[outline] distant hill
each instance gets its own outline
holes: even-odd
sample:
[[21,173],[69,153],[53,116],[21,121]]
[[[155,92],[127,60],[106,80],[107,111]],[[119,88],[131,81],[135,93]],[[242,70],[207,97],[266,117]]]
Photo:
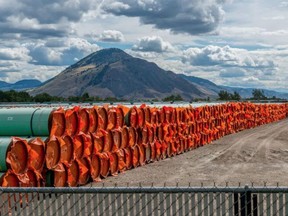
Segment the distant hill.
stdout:
[[52,79],[46,82],[41,86],[32,91],[31,94],[33,95],[45,92],[51,95],[64,97],[73,96],[80,96],[86,92],[91,96],[98,96],[102,98],[109,97],[114,97],[126,99],[140,99],[163,98],[172,94],[180,94],[184,99],[201,98],[205,98],[209,96],[204,88],[190,82],[178,75],[170,71],[163,70],[154,63],[138,58],[133,57],[119,49],[111,48],[113,49],[104,49],[91,54],[63,71]]
[[222,90],[226,90],[226,88],[221,87],[210,81],[206,79],[201,78],[193,76],[188,76],[183,74],[179,74],[179,76],[185,79],[195,85],[204,92],[208,95],[214,97],[218,97],[218,93]]
[[[209,80],[193,76],[188,76],[181,74],[178,75],[180,76],[194,84],[199,88],[203,87],[203,91],[207,91],[206,93],[211,95],[213,98],[213,96],[218,97],[218,93],[222,90],[226,91],[230,93],[236,92],[239,93],[242,98],[250,98],[253,96],[252,93],[255,88],[248,88],[234,87],[217,85]],[[263,89],[265,97],[270,97],[270,98],[274,96],[278,98],[284,99],[288,99],[288,93],[285,93],[271,90]]]
[[[256,88],[244,88],[236,87],[222,86],[218,86],[220,87],[227,90],[227,91],[232,93],[232,92],[236,91],[237,92],[241,95],[242,98],[251,98],[252,96],[252,91]],[[272,97],[274,96],[278,98],[284,99],[288,99],[288,93],[285,93],[271,90],[263,89],[264,95],[267,97]]]
[[0,81],[0,90],[5,91],[11,90],[22,91],[33,88],[40,86],[42,83],[41,81],[34,79],[27,79],[25,80],[21,80],[15,83],[9,83],[2,81]]

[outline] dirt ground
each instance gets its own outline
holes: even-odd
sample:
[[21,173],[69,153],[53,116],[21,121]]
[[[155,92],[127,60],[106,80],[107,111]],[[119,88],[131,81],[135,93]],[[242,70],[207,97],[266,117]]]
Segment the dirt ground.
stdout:
[[99,183],[92,183],[92,186],[102,186],[102,182],[107,186],[114,186],[115,182],[119,186],[126,186],[128,182],[130,186],[137,186],[141,183],[142,186],[149,186],[153,183],[154,186],[162,186],[165,184],[168,186],[174,186],[178,183],[181,186],[197,186],[214,186],[225,186],[227,181],[229,186],[238,186],[241,182],[241,186],[248,185],[263,186],[265,181],[268,186],[276,186],[277,182],[281,186],[288,186],[288,118],[278,122],[262,126],[226,136],[210,144],[174,157],[148,164],[144,166],[121,173],[115,177],[111,176]]

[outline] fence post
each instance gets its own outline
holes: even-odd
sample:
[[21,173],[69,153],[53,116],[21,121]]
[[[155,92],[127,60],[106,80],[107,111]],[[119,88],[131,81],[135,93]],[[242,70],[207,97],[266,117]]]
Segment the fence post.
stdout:
[[251,191],[248,187],[247,185],[247,188],[245,187],[247,189],[246,193],[246,197],[247,211],[247,215],[251,215],[250,216],[252,215],[252,200]]
[[[240,193],[240,212],[241,216],[247,216],[247,204],[246,200],[247,202],[246,195],[246,191],[245,192]],[[246,189],[246,187],[245,185],[245,191]]]
[[251,191],[248,186],[247,184],[244,188],[245,192],[241,193],[240,194],[240,198],[241,202],[240,203],[241,209],[240,213],[241,211],[241,216],[251,216],[252,212],[252,206],[251,195]]
[[258,198],[257,194],[253,194],[253,216],[257,216],[258,214]]
[[234,214],[235,216],[239,216],[239,194],[236,192],[234,192]]

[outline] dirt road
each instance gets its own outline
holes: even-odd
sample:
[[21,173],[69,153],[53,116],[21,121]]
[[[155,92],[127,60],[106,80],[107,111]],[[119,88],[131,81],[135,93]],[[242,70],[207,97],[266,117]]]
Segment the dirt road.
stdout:
[[[150,186],[152,182],[156,186],[161,186],[165,183],[170,186],[175,186],[177,182],[182,186],[188,186],[189,182],[193,186],[201,186],[201,182],[205,186],[213,186],[215,184],[219,186],[224,186],[228,181],[230,186],[238,186],[240,181],[242,186],[246,184],[251,185],[252,181],[256,186],[263,186],[264,182],[269,186],[278,184],[281,186],[288,186],[288,118],[279,122],[261,126],[253,129],[247,130],[234,134],[226,136],[210,144],[180,155],[153,163],[122,173],[115,177],[109,177],[102,181],[108,186],[116,183],[120,186],[125,186],[128,182],[130,186],[138,186],[140,182],[144,186]],[[93,187],[103,185],[100,183],[93,183]]]

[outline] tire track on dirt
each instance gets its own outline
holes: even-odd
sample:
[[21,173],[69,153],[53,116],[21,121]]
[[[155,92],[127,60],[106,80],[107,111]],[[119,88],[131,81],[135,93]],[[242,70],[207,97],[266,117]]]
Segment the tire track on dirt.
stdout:
[[143,166],[126,172],[116,177],[109,178],[105,180],[105,184],[111,185],[125,183],[129,182],[130,186],[138,186],[140,181],[144,185],[149,186],[153,181],[155,186],[162,186],[165,182],[169,185],[175,185],[177,181],[182,185],[186,185],[190,182],[195,186],[200,186],[202,181],[210,186],[215,181],[218,185],[227,181],[231,182],[235,184],[240,181],[244,184],[258,181],[263,183],[263,181],[272,182],[278,181],[284,184],[287,182],[288,170],[288,118],[281,121],[242,131],[241,132],[225,136],[209,145],[204,146],[177,156]]
[[[269,127],[269,132],[267,135],[268,137],[272,135],[274,131],[278,129],[279,125],[274,123],[270,125],[263,125],[250,130],[246,130],[233,134],[231,134],[213,142],[212,144],[199,148],[191,152],[192,156],[194,152],[197,157],[197,163],[191,167],[191,162],[194,161],[196,162],[194,157],[190,157],[192,159],[181,164],[178,170],[176,171],[177,175],[170,176],[167,180],[168,182],[172,182],[178,179],[186,178],[184,177],[187,176],[187,170],[191,169],[201,174],[201,170],[207,169],[207,167],[212,167],[214,164],[233,163],[235,164],[234,168],[236,169],[240,166],[234,162],[245,162],[251,155],[242,155],[247,153],[246,151],[242,151],[242,149],[246,149],[247,144],[251,140],[255,140],[264,133],[266,133]],[[224,180],[229,174],[234,172],[234,169],[228,169],[227,172],[223,170],[224,172],[220,180],[223,178]],[[255,153],[261,148],[260,144],[256,149]],[[216,152],[212,150],[212,147],[215,148]]]
[[[246,137],[240,141],[241,145],[238,146],[230,152],[225,153],[231,153],[234,160],[241,158],[237,165],[236,163],[227,170],[227,172],[223,173],[217,180],[218,184],[222,184],[228,180],[233,174],[241,169],[245,169],[249,163],[265,163],[269,162],[269,156],[271,152],[270,145],[271,147],[271,143],[275,141],[275,138],[285,131],[287,131],[287,126],[286,128],[284,122],[279,122],[279,124],[269,125],[269,133],[261,134],[262,130],[257,133],[253,133],[253,136]],[[250,139],[253,138],[254,142],[251,147]],[[232,163],[236,161],[231,161],[227,160],[226,162]],[[249,154],[247,154],[247,149],[252,152]],[[263,129],[267,129],[264,126]],[[244,153],[244,156],[240,155]]]

